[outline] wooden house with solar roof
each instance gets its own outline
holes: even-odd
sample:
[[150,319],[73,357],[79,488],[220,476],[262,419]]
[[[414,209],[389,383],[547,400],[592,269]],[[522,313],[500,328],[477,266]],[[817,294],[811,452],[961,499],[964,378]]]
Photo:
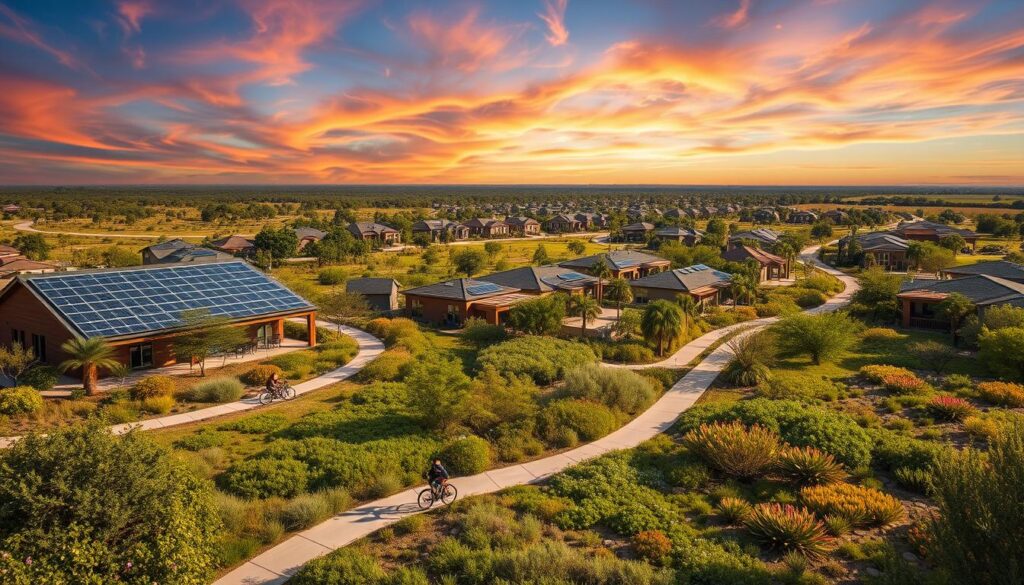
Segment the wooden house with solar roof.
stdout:
[[245,328],[254,343],[284,338],[284,319],[304,318],[308,329],[309,345],[316,345],[316,307],[261,271],[242,260],[222,262],[157,265],[126,268],[20,275],[0,290],[0,344],[17,343],[33,348],[41,362],[56,365],[69,357],[61,351],[61,344],[73,338],[102,337],[115,348],[117,359],[133,368],[166,366],[178,362],[171,349],[173,338],[183,332],[181,317],[183,311],[207,310],[212,316],[225,317],[235,326]]
[[523,292],[518,288],[472,278],[458,278],[402,291],[406,304],[407,316],[441,326],[454,327],[460,326],[469,318],[474,317],[481,318],[492,324],[499,324],[504,322],[511,307],[520,302],[534,298],[534,296]]

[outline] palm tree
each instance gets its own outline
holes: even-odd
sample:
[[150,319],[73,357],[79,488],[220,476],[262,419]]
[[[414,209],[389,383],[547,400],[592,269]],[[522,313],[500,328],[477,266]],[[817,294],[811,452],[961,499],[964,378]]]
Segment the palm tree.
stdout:
[[936,310],[937,315],[941,318],[949,321],[953,338],[953,345],[956,346],[959,339],[958,333],[960,325],[965,318],[977,311],[975,305],[971,302],[969,298],[960,293],[951,293],[937,305]]
[[627,280],[620,278],[615,278],[610,281],[605,290],[604,295],[607,299],[616,303],[617,311],[617,321],[621,316],[621,309],[623,304],[632,302],[633,298],[632,290]]
[[611,277],[612,273],[609,264],[610,260],[608,260],[607,255],[604,255],[592,266],[591,271],[592,275],[600,279],[606,279]]
[[690,319],[696,319],[700,312],[700,305],[690,294],[684,293],[676,295],[676,303],[679,307],[684,319],[684,331],[689,334]]
[[734,299],[738,301],[745,299],[749,302],[754,297],[757,288],[757,284],[754,278],[747,274],[740,273],[733,276],[730,286],[730,291]]
[[82,373],[83,386],[87,395],[94,395],[98,368],[108,369],[115,368],[119,362],[114,357],[114,350],[104,339],[97,337],[92,337],[87,339],[75,338],[67,341],[61,345],[61,350],[70,357],[58,366],[63,371],[81,369]]
[[663,355],[666,340],[670,343],[679,337],[683,319],[680,307],[676,304],[666,300],[658,300],[649,304],[644,312],[641,324],[642,332],[647,339],[657,339],[658,352],[659,356]]
[[571,295],[569,303],[567,308],[570,315],[581,317],[581,337],[585,336],[587,322],[596,318],[601,315],[601,307],[599,302],[594,298],[585,294]]

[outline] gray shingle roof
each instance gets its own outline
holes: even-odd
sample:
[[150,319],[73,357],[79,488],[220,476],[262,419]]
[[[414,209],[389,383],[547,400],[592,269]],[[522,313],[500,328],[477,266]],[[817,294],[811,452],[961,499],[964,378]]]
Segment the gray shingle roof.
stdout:
[[594,277],[578,273],[569,268],[555,265],[521,267],[484,276],[477,279],[530,292],[549,292],[557,290],[567,290],[576,289],[596,283],[598,279]]
[[949,274],[966,275],[987,275],[1011,280],[1024,279],[1024,265],[1002,260],[982,262],[969,265],[950,267],[942,271]]
[[580,268],[584,269],[593,267],[598,262],[603,261],[606,257],[611,264],[610,267],[618,269],[655,262],[660,263],[669,262],[661,257],[633,250],[616,250],[616,251],[588,256],[562,262],[558,265],[569,268]]
[[737,232],[730,237],[731,242],[745,239],[757,240],[763,243],[773,244],[779,241],[781,233],[767,228],[761,228],[742,232]]
[[[406,295],[412,295],[465,301],[486,298],[510,293],[519,292],[518,288],[504,286],[482,280],[466,278],[459,278],[401,291]],[[485,286],[489,292],[472,293],[468,290],[478,286]]]
[[394,288],[398,286],[398,282],[390,278],[355,278],[346,282],[346,291],[349,293],[354,293],[370,295],[390,295]]
[[679,226],[667,226],[656,229],[655,235],[668,237],[691,236],[696,238],[703,237],[704,233],[699,230],[691,228]]
[[654,274],[631,281],[631,285],[635,287],[673,290],[682,291],[689,291],[708,286],[723,285],[731,281],[732,276],[727,273],[715,270],[703,264],[698,264],[683,268]]
[[977,305],[986,305],[1005,302],[1024,300],[1024,284],[1011,281],[997,277],[985,275],[974,275],[961,278],[946,280],[921,280],[905,282],[901,287],[901,293],[912,291],[930,292],[944,294],[958,293],[965,296]]

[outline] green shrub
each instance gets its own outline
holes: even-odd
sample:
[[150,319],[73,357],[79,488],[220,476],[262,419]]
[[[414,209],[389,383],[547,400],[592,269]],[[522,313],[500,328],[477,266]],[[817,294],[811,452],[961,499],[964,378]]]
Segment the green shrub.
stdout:
[[795,301],[798,306],[802,308],[808,308],[820,306],[828,300],[828,296],[824,293],[817,291],[807,291],[796,297]]
[[592,350],[585,344],[548,337],[530,336],[523,336],[485,348],[478,355],[478,362],[481,368],[490,365],[504,375],[529,375],[539,384],[547,384],[561,379],[567,370],[598,360]]
[[350,548],[341,548],[331,553],[315,559],[306,564],[289,581],[289,585],[386,585],[386,574],[377,560],[369,555]]
[[727,583],[733,585],[768,585],[775,582],[766,567],[759,559],[743,551],[735,541],[714,541],[704,538],[696,538],[676,539],[673,557],[680,583],[686,583],[696,585],[717,585]]
[[307,377],[316,371],[316,365],[317,355],[315,351],[298,351],[277,356],[269,360],[269,363],[280,368],[283,371],[286,378],[294,380]]
[[865,365],[860,368],[859,372],[863,377],[869,381],[880,385],[886,377],[891,375],[898,376],[916,376],[911,370],[901,367],[881,364],[883,365]]
[[175,401],[173,397],[168,395],[162,396],[155,396],[143,399],[141,403],[141,410],[148,413],[155,414],[166,414],[174,407]]
[[475,436],[463,437],[447,444],[442,448],[438,455],[452,474],[467,476],[483,472],[491,466],[492,460],[491,447],[487,441]]
[[258,458],[242,461],[231,466],[221,478],[223,486],[228,492],[247,498],[264,498],[273,496],[292,497],[307,490],[307,465],[293,459],[280,459]]
[[144,378],[136,382],[130,389],[130,395],[132,399],[140,401],[148,397],[169,395],[173,393],[176,387],[175,381],[172,377],[163,375],[153,375]]
[[462,338],[469,343],[478,347],[483,347],[506,340],[507,335],[504,327],[500,325],[493,325],[488,323],[483,319],[474,317],[466,320],[463,327]]
[[720,516],[727,524],[734,525],[741,523],[750,512],[751,508],[750,504],[746,501],[740,498],[734,497],[725,497],[720,500],[717,508]]
[[332,506],[324,495],[316,493],[299,495],[287,502],[281,510],[281,520],[287,530],[302,530],[313,526],[330,517],[333,513]]
[[793,446],[813,446],[833,455],[839,461],[849,468],[857,468],[868,464],[871,459],[872,439],[868,432],[860,427],[853,418],[830,409],[793,401],[769,400],[759,398],[731,404],[715,404],[695,406],[681,415],[677,424],[679,430],[685,433],[703,424],[721,421],[739,421],[746,425],[760,425],[778,433],[783,441]]
[[834,401],[846,392],[846,385],[824,378],[817,379],[809,376],[800,376],[798,377],[773,378],[761,382],[757,388],[757,396],[774,399],[819,400]]
[[400,348],[387,350],[364,367],[357,376],[360,381],[399,381],[407,375],[414,358],[407,350]]
[[539,416],[539,432],[546,441],[553,444],[560,444],[559,438],[564,438],[564,433],[570,432],[581,440],[592,441],[606,435],[617,428],[617,421],[615,415],[604,405],[590,401],[582,400],[565,399],[552,402],[543,409]]
[[761,474],[775,463],[781,447],[778,436],[773,432],[757,425],[748,428],[739,423],[715,423],[702,425],[686,434],[682,440],[687,448],[703,457],[712,466],[726,474],[744,480],[750,479]]
[[247,434],[267,434],[272,433],[285,427],[288,423],[287,417],[278,413],[262,413],[242,418],[226,423],[220,425],[217,429],[235,431]]
[[901,519],[906,514],[899,500],[874,488],[844,483],[835,483],[826,485],[809,486],[802,489],[800,495],[803,502],[807,507],[822,515],[830,515],[843,517],[855,526],[875,527],[888,525]]
[[220,403],[236,401],[240,399],[244,393],[245,387],[236,377],[216,377],[195,385],[182,392],[186,399],[194,402],[213,403]]
[[899,468],[893,471],[893,476],[896,480],[898,484],[907,489],[927,495],[930,484],[931,478],[931,473],[925,469],[903,468]]
[[198,451],[209,448],[221,446],[225,444],[226,438],[223,434],[215,431],[208,427],[203,427],[193,433],[185,436],[175,441],[173,445],[177,448],[192,451]]
[[121,424],[136,421],[139,417],[139,412],[134,408],[126,404],[120,403],[112,403],[104,406],[100,412],[105,421],[111,424]]
[[239,377],[242,382],[249,386],[261,386],[265,385],[267,380],[275,373],[279,376],[283,376],[283,370],[278,366],[267,364],[255,366],[244,373]]
[[346,271],[340,267],[325,267],[318,272],[317,279],[320,284],[329,286],[342,284],[346,281],[347,275]]
[[874,463],[881,468],[892,471],[899,468],[926,469],[930,467],[940,452],[942,448],[934,443],[912,438],[887,429],[875,428],[870,431],[873,438],[872,458]]
[[808,355],[814,364],[818,364],[824,361],[832,361],[855,342],[856,323],[843,313],[835,312],[817,315],[797,314],[789,316],[772,326],[782,353],[790,355]]
[[743,335],[728,342],[728,346],[733,351],[733,356],[722,372],[722,379],[739,386],[752,386],[766,381],[771,378],[770,367],[774,364],[776,357],[775,343],[771,334],[766,332],[758,332],[747,335]]
[[43,365],[36,365],[29,369],[18,377],[18,384],[32,387],[38,390],[50,390],[55,386],[59,378],[59,373],[55,367]]
[[622,341],[616,341],[602,344],[591,343],[591,347],[599,351],[601,359],[607,362],[611,362],[627,364],[640,364],[653,362],[657,359],[652,349],[648,346],[640,342]]
[[783,450],[780,454],[777,466],[777,470],[780,476],[799,485],[812,485],[832,483],[840,481],[846,477],[846,473],[840,464],[830,455],[812,447],[797,447]]
[[43,408],[44,402],[42,396],[38,390],[29,386],[17,386],[9,388],[0,388],[0,414],[9,415],[19,415],[30,414],[38,411]]
[[610,368],[602,367],[596,364],[590,364],[567,371],[565,375],[565,391],[569,396],[597,401],[628,414],[635,414],[644,410],[652,404],[658,395],[658,388],[648,379],[628,369]]
[[744,524],[753,538],[769,549],[784,551],[794,551],[811,558],[820,558],[832,549],[832,539],[823,523],[814,516],[810,511],[787,504],[763,503],[753,507],[744,520]]
[[972,388],[973,384],[971,377],[963,374],[949,374],[944,378],[943,387],[948,390],[959,390]]
[[895,329],[883,327],[872,327],[862,331],[860,335],[863,340],[867,342],[872,342],[887,341],[899,339],[903,336]]

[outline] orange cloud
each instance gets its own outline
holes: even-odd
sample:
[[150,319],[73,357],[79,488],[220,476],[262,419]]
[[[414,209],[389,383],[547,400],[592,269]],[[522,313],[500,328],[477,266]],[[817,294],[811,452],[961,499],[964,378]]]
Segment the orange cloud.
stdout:
[[735,11],[718,16],[711,22],[720,27],[730,29],[737,28],[747,23],[749,19],[749,12],[752,4],[752,0],[740,0],[739,6]]
[[[464,72],[473,72],[487,65],[493,65],[523,30],[522,26],[480,22],[480,8],[475,6],[466,10],[461,18],[453,22],[438,18],[425,12],[414,13],[408,19],[408,27],[415,40],[430,56],[435,67],[455,69]],[[508,61],[499,64],[502,69],[508,69],[517,63]]]
[[567,6],[568,0],[545,0],[544,4],[545,8],[544,12],[537,15],[547,24],[548,32],[546,38],[551,45],[556,47],[563,45],[568,41],[569,33],[564,23],[564,19]]
[[32,45],[52,56],[61,64],[72,69],[87,69],[75,58],[71,52],[57,48],[43,39],[42,35],[35,30],[33,23],[19,15],[5,5],[0,2],[0,16],[8,22],[0,22],[0,36],[7,38],[22,44]]

